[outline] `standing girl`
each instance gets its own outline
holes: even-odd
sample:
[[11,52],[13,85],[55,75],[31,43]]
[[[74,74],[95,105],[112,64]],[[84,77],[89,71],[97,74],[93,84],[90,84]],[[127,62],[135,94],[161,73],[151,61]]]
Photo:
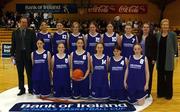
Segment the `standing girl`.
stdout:
[[108,99],[109,97],[109,92],[108,75],[108,63],[109,57],[104,54],[103,53],[104,48],[103,43],[97,43],[96,46],[96,52],[97,50],[96,54],[95,54],[91,56],[91,69],[92,73],[91,84],[91,96],[96,99],[97,98],[104,99]]
[[104,54],[111,57],[113,54],[113,49],[114,47],[117,43],[117,41],[119,37],[119,35],[113,31],[114,29],[114,27],[112,23],[110,23],[112,22],[108,23],[106,28],[107,30],[107,32],[103,35],[102,36],[102,40],[104,44]]
[[97,24],[95,22],[91,22],[89,26],[89,35],[88,33],[85,37],[87,38],[87,47],[86,48],[88,52],[92,55],[95,54],[95,47],[97,42],[98,44],[101,40],[101,36],[98,32],[97,34]]
[[[88,77],[90,70],[90,59],[89,61],[90,57],[90,54],[83,49],[84,45],[84,40],[80,38],[81,39],[78,39],[76,43],[77,47],[77,51],[76,49],[75,51],[71,53],[71,69],[73,70],[71,70],[72,86],[72,90],[73,98],[77,99],[81,97],[84,98],[88,98],[89,96],[89,75]],[[79,69],[82,70],[82,71],[84,75],[81,79],[75,79],[72,75],[72,71],[77,70],[75,69]]]
[[146,91],[148,88],[149,78],[149,74],[148,63],[147,58],[143,55],[141,55],[142,49],[140,44],[135,44],[133,48],[134,52],[134,55],[130,56],[129,61],[129,63],[125,73],[124,84],[125,88],[127,89],[128,95],[128,100],[131,104],[132,103],[140,105],[143,105],[145,101]]
[[54,34],[52,40],[53,50],[53,54],[59,53],[58,52],[57,48],[59,43],[63,43],[65,46],[65,53],[69,52],[67,51],[68,49],[68,44],[69,34],[63,30],[64,26],[61,22],[58,22],[56,26],[57,30]]
[[[79,38],[83,38],[83,37],[82,33],[79,32],[80,28],[80,24],[77,22],[73,22],[72,27],[72,33],[70,34],[69,41],[69,53],[73,52],[77,49],[76,44],[76,43]],[[85,45],[84,46],[85,48]]]
[[153,70],[157,55],[157,40],[155,36],[156,35],[153,35],[150,31],[150,25],[148,23],[144,23],[143,25],[142,32],[139,36],[138,34],[138,39],[140,44],[141,44],[143,52],[143,56],[144,55],[147,57],[149,66],[149,76],[150,74],[149,82],[148,93],[148,97],[150,96],[151,92],[152,84],[153,74]]
[[132,25],[129,23],[127,23],[125,27],[125,34],[121,36],[121,42],[120,40],[121,44],[120,44],[122,48],[122,56],[127,57],[125,58],[129,58],[130,55],[133,55],[133,48],[134,44],[138,42],[137,39],[137,37],[136,36],[132,34]]
[[51,65],[52,63],[53,79],[54,95],[56,97],[70,97],[71,95],[71,91],[70,74],[70,59],[69,55],[65,53],[65,45],[63,43],[59,43],[58,46],[57,51],[58,49],[58,53],[53,56],[52,58]]
[[38,38],[36,43],[37,47],[37,50],[33,52],[32,51],[31,57],[33,66],[32,73],[32,80],[33,92],[35,95],[46,96],[50,95],[51,91],[50,80],[50,62],[51,56],[49,51],[48,51],[43,48],[44,44],[44,40],[42,38]]
[[42,22],[41,23],[40,28],[40,32],[39,32],[36,34],[37,38],[42,38],[44,41],[44,49],[50,51],[52,54],[52,48],[51,35],[48,31],[47,27],[47,23],[44,21]]
[[116,45],[113,52],[114,56],[110,58],[109,70],[110,74],[110,98],[113,100],[126,100],[126,91],[124,87],[124,76],[127,64],[127,58],[126,58],[122,56],[121,55],[121,47],[117,45]]

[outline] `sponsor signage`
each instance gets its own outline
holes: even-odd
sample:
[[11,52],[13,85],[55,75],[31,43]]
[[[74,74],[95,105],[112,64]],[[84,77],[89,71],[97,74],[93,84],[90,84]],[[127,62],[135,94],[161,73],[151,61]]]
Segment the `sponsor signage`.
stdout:
[[146,14],[148,10],[148,6],[145,4],[95,4],[90,7],[92,8],[88,8],[88,13],[99,13],[110,14],[108,13],[115,14],[115,13],[122,14]]
[[40,12],[55,13],[77,13],[78,11],[77,12],[77,8],[76,4],[16,4],[16,11],[19,12]]
[[85,102],[77,103],[66,103],[48,102],[31,102],[27,102],[25,103],[18,103],[13,106],[9,111],[12,112],[113,112],[130,111],[134,111],[136,110],[134,106],[133,105],[126,102],[95,102],[83,103]]
[[10,58],[11,56],[10,50],[11,48],[11,44],[9,43],[3,43],[2,41],[1,45],[2,51],[2,58]]

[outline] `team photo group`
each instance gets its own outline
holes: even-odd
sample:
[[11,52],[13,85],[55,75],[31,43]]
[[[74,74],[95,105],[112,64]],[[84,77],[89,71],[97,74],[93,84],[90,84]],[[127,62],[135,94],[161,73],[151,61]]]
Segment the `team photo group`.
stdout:
[[153,70],[155,63],[158,75],[157,84],[157,97],[160,98],[162,97],[168,100],[172,99],[173,93],[173,85],[172,85],[174,65],[174,56],[177,51],[177,43],[176,34],[169,29],[169,19],[163,19],[160,24],[160,28],[159,32],[153,33],[150,30],[150,26],[147,22],[143,24],[140,33],[134,35],[132,24],[127,22],[124,28],[124,33],[120,35],[114,31],[114,27],[112,22],[107,23],[106,32],[101,35],[98,31],[98,26],[94,21],[90,22],[89,27],[88,34],[82,34],[80,30],[81,26],[78,22],[73,22],[71,28],[71,32],[64,31],[64,26],[62,22],[57,22],[56,26],[57,30],[53,34],[48,32],[48,26],[46,22],[42,21],[40,27],[40,31],[36,32],[28,28],[28,18],[22,17],[19,22],[19,27],[12,34],[12,40],[11,55],[12,61],[17,67],[19,90],[18,97],[26,93],[24,85],[24,67],[26,71],[28,82],[28,92],[33,95],[37,95],[37,97],[54,97],[59,98],[86,99],[118,101],[127,101],[133,104],[142,105],[145,103],[145,99],[151,97],[152,79]]

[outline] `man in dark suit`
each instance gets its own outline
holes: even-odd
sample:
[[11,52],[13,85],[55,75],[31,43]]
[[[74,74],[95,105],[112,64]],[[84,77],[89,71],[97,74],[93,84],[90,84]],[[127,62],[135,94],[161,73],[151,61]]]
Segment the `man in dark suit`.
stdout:
[[17,95],[19,96],[23,94],[25,94],[24,81],[24,69],[25,67],[28,81],[28,90],[30,94],[32,94],[31,77],[32,67],[31,56],[31,52],[35,50],[35,36],[36,38],[35,32],[29,29],[28,28],[28,22],[27,18],[23,17],[20,20],[19,25],[20,25],[18,29],[14,31],[13,31],[12,35],[12,39],[11,56],[12,60],[15,60],[17,68],[18,76],[18,82],[20,91]]

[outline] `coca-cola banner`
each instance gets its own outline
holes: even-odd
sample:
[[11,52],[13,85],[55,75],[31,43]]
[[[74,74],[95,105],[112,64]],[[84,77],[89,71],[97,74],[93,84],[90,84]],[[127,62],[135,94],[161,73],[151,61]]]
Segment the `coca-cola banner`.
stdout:
[[113,14],[117,13],[122,14],[143,14],[147,13],[148,9],[148,8],[147,4],[95,4],[90,8],[88,8],[88,13],[100,13],[109,14],[107,13]]

